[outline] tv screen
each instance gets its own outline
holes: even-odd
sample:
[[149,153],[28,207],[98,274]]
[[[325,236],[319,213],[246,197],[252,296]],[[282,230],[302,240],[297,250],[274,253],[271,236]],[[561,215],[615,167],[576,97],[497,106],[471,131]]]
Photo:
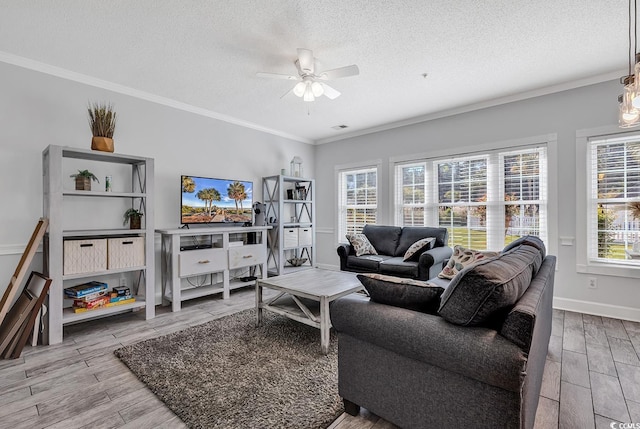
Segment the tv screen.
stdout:
[[235,223],[252,222],[252,193],[253,189],[252,182],[181,175],[181,224]]

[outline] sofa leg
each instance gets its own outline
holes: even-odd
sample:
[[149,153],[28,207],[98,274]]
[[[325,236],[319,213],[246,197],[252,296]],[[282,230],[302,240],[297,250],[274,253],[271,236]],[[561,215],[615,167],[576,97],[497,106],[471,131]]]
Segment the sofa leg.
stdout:
[[345,412],[348,414],[352,416],[356,416],[358,415],[360,410],[360,406],[344,398],[343,397],[343,401]]

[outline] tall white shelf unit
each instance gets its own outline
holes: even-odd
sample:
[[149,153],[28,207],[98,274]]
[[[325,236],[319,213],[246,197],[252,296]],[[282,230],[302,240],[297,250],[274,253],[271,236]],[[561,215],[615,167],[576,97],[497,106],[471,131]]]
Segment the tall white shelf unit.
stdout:
[[[267,266],[269,275],[280,275],[303,269],[311,268],[315,266],[316,247],[315,242],[315,207],[314,203],[315,185],[315,180],[306,178],[282,175],[263,177],[263,197],[265,201],[265,220],[272,228],[268,234],[268,241]],[[287,261],[293,258],[307,258],[306,262],[300,266],[293,266]],[[296,189],[302,187],[306,190],[302,197]]]
[[[49,219],[48,232],[45,236],[44,259],[45,270],[52,280],[49,294],[48,321],[47,328],[49,345],[63,342],[63,325],[101,317],[130,310],[145,310],[145,319],[154,318],[155,310],[154,228],[153,201],[154,189],[154,159],[51,145],[43,151],[43,215]],[[64,274],[63,265],[64,261],[63,246],[66,239],[81,239],[127,237],[144,237],[144,265],[140,266],[77,274]],[[71,308],[64,308],[64,289],[85,280],[90,281],[105,275],[132,273],[137,274],[137,283],[132,289],[137,292],[135,303],[93,310],[81,313],[74,313]],[[133,230],[127,228],[109,229],[100,229],[100,213],[95,215],[96,228],[78,230],[64,229],[63,215],[65,202],[72,199],[83,199],[89,204],[97,199],[123,199],[131,201],[131,206],[144,212],[143,229]],[[131,186],[126,192],[82,191],[64,189],[63,182],[69,180],[64,168],[65,159],[74,159],[117,164],[131,165]]]

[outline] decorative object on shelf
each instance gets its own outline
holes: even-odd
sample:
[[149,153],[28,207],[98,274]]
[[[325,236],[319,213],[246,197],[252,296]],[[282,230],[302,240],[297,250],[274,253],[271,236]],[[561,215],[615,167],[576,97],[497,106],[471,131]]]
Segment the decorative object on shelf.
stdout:
[[295,199],[300,200],[306,200],[307,195],[307,191],[306,187],[297,183],[296,182],[295,188],[296,192]]
[[143,215],[143,213],[136,209],[130,208],[124,213],[123,218],[124,218],[123,225],[126,225],[128,221],[131,229],[141,229],[141,218]]
[[628,75],[620,78],[620,83],[624,85],[623,92],[618,98],[619,106],[619,115],[618,120],[620,128],[630,128],[640,125],[640,99],[638,89],[640,82],[640,54],[637,53],[637,44],[636,23],[637,19],[636,0],[629,0],[629,26]]
[[306,262],[307,262],[308,258],[300,257],[296,257],[288,259],[287,260],[287,261],[291,266],[298,267],[302,265]]
[[108,192],[112,192],[112,176],[109,175],[105,177],[105,191]]
[[114,112],[111,104],[101,103],[95,103],[91,105],[90,104],[88,110],[90,127],[93,135],[91,149],[94,150],[108,152],[114,152],[113,136],[116,123],[116,112]]
[[99,183],[98,178],[92,173],[88,170],[78,170],[78,173],[70,175],[70,177],[75,179],[75,184],[76,190],[91,191],[91,180],[95,181]]
[[302,161],[301,157],[297,156],[294,156],[290,163],[290,175],[296,177],[302,177]]

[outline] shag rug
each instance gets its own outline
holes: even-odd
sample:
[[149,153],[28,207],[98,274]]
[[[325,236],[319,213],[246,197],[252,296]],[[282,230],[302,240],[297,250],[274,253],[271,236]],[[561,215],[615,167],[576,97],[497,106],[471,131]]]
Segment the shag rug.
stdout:
[[255,310],[248,310],[178,332],[118,349],[114,352],[139,379],[191,428],[282,428],[323,429],[330,425],[344,410],[337,389],[337,341],[333,332],[329,355],[321,355],[319,330],[272,313],[263,312],[263,323],[259,328],[255,328]]

